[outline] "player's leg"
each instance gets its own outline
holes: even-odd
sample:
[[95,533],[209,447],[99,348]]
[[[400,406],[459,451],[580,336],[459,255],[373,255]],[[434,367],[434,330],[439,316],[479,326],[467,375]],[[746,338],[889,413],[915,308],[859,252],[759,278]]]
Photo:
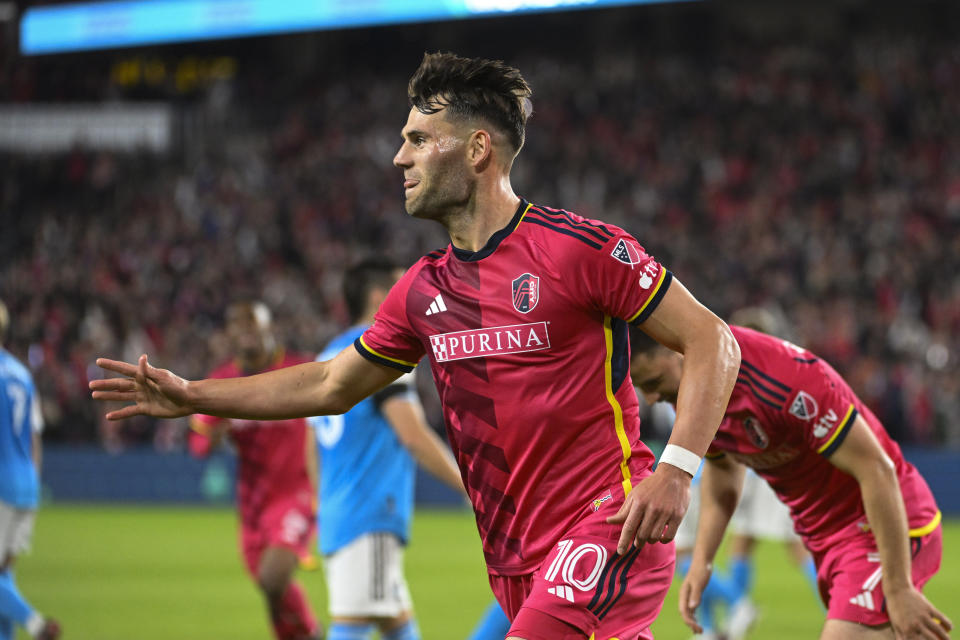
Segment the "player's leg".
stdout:
[[487,609],[467,640],[502,640],[509,630],[510,622],[499,603],[495,599]]
[[322,638],[323,634],[302,587],[293,580],[293,574],[299,564],[299,559],[308,553],[309,541],[315,528],[315,521],[309,504],[301,504],[296,498],[289,501],[278,501],[269,505],[258,514],[248,514],[241,524],[241,544],[246,567],[264,598],[275,637],[282,640]]
[[299,563],[299,554],[290,548],[277,546],[272,546],[265,549],[260,558],[257,573],[257,583],[266,600],[271,620],[276,636],[282,640],[316,638],[321,637],[317,623],[303,589],[292,577]]
[[28,549],[33,527],[35,512],[28,510],[16,509],[5,503],[0,503],[0,640],[13,639],[15,625],[24,628],[32,637],[47,640],[59,637],[60,633],[59,624],[52,620],[46,619],[27,602],[20,593],[17,587],[13,570],[13,563],[16,555]]

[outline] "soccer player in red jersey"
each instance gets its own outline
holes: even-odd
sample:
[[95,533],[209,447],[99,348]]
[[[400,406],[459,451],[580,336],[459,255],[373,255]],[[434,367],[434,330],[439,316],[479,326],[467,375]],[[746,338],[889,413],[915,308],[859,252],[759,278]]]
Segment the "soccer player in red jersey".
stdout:
[[[222,438],[227,435],[235,446],[238,458],[237,499],[240,518],[240,543],[247,570],[265,597],[274,633],[279,640],[304,640],[323,637],[303,589],[292,577],[301,557],[310,556],[309,546],[316,526],[315,502],[316,455],[306,420],[258,421],[219,418],[211,415],[197,414],[192,417],[188,443],[191,454],[207,456]],[[288,353],[277,346],[272,330],[270,311],[262,302],[232,304],[227,311],[227,333],[235,352],[235,359],[214,370],[209,377],[216,379],[244,376],[309,362],[312,358]]]
[[[790,510],[796,530],[817,564],[819,593],[828,611],[820,640],[864,640],[902,638],[946,639],[953,624],[924,597],[920,590],[940,567],[942,548],[941,514],[926,482],[885,431],[881,423],[828,364],[810,352],[781,339],[738,326],[732,328],[743,355],[740,371],[721,425],[708,452],[701,482],[700,521],[691,566],[680,591],[680,610],[686,623],[699,632],[694,613],[710,575],[712,561],[738,500],[745,464],[766,480]],[[640,332],[632,331],[631,377],[648,402],[678,402],[679,381],[686,364],[681,355],[662,348]]]
[[[394,164],[402,170],[406,210],[411,216],[440,222],[449,232],[451,244],[420,259],[391,291],[369,330],[332,360],[239,379],[190,382],[149,365],[144,355],[137,365],[101,359],[98,364],[125,377],[91,383],[95,398],[136,403],[108,414],[110,420],[146,413],[164,418],[194,412],[262,419],[342,412],[411,369],[426,355],[442,400],[448,435],[476,514],[493,590],[512,623],[508,640],[634,640],[647,637],[671,582],[674,562],[672,539],[688,504],[691,479],[720,422],[739,364],[739,350],[726,324],[704,307],[629,235],[617,227],[523,200],[511,189],[510,169],[523,143],[532,92],[518,71],[501,63],[446,54],[428,54],[408,85],[411,107]],[[653,456],[639,439],[638,400],[628,380],[630,322],[683,355],[687,361],[675,425],[661,465],[652,473]]]

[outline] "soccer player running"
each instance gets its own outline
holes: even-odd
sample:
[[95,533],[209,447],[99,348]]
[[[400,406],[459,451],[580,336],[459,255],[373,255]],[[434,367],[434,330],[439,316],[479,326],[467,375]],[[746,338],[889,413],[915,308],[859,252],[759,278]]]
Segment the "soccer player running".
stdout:
[[[815,355],[788,342],[744,327],[732,326],[743,356],[740,372],[720,428],[710,448],[701,481],[700,521],[691,565],[680,591],[680,612],[691,629],[701,631],[694,614],[710,576],[712,562],[739,497],[745,464],[766,480],[790,510],[796,529],[816,562],[819,591],[827,612],[820,640],[946,639],[952,624],[919,591],[940,567],[942,548],[941,515],[928,486],[915,467],[905,461],[900,450],[878,420],[831,367]],[[632,331],[631,376],[648,401],[678,402],[679,382],[687,363],[682,356],[660,347],[641,332]]]
[[39,497],[39,474],[41,455],[41,435],[43,424],[38,397],[30,372],[2,346],[9,326],[9,314],[5,305],[0,301],[0,640],[13,640],[17,624],[38,640],[53,640],[61,635],[60,625],[52,619],[46,619],[22,597],[15,582],[13,568],[15,557],[29,548]]
[[[403,548],[409,540],[417,462],[446,484],[465,495],[458,467],[447,446],[426,423],[414,386],[414,373],[407,373],[343,414],[312,418],[321,457],[319,546],[324,558],[331,619],[327,640],[368,640],[376,627],[384,640],[416,640],[420,638],[403,569]],[[343,283],[344,297],[353,325],[331,341],[316,360],[327,361],[352,344],[373,323],[375,313],[403,271],[384,261],[368,260],[346,270]]]
[[[107,414],[109,420],[144,414],[170,418],[193,412],[258,419],[341,413],[409,371],[426,354],[442,403],[448,437],[475,511],[492,588],[512,623],[508,638],[523,640],[646,638],[672,581],[674,550],[671,541],[688,504],[691,479],[721,420],[739,365],[739,350],[726,324],[704,307],[627,233],[614,226],[525,201],[511,189],[510,169],[523,143],[531,91],[519,72],[504,63],[429,53],[407,86],[411,107],[394,164],[402,170],[406,210],[411,216],[440,222],[449,232],[451,244],[420,259],[391,290],[370,329],[333,359],[240,379],[187,381],[140,358],[137,365],[100,358],[99,365],[124,376],[91,383],[94,398],[135,403]],[[639,438],[638,400],[628,377],[627,323],[633,323],[686,358],[674,429],[660,465],[652,472],[653,455]]]
[[[188,435],[188,447],[195,456],[207,456],[225,435],[235,444],[239,463],[236,494],[240,520],[240,544],[247,570],[264,597],[274,634],[278,640],[303,640],[321,638],[323,634],[302,588],[292,577],[301,559],[310,555],[309,545],[316,526],[315,512],[316,453],[304,419],[279,421],[227,419],[198,413],[191,418],[192,431]],[[227,308],[226,330],[236,357],[209,374],[214,379],[244,376],[309,362],[311,358],[286,352],[276,344],[269,310],[262,302],[238,302]]]

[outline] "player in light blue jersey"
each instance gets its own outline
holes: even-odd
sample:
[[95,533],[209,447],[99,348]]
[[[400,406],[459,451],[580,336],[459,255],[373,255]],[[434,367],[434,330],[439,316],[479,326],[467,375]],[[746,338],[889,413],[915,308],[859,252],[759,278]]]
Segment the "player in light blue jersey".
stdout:
[[[419,640],[419,635],[403,570],[403,548],[408,542],[413,505],[415,466],[417,462],[446,484],[463,493],[460,472],[447,446],[426,422],[409,373],[356,405],[345,414],[311,418],[320,452],[319,546],[325,562],[331,619],[327,640],[367,640],[376,628],[384,640]],[[402,272],[387,263],[369,261],[347,270],[344,280],[344,295],[353,326],[332,340],[317,360],[328,360],[353,343],[369,326],[377,309]]]
[[12,568],[16,556],[29,548],[39,496],[40,434],[43,426],[37,394],[29,371],[2,346],[9,323],[9,315],[5,306],[0,301],[0,640],[13,640],[16,625],[22,626],[34,639],[49,640],[60,636],[60,627],[55,621],[45,618],[23,599],[17,588]]

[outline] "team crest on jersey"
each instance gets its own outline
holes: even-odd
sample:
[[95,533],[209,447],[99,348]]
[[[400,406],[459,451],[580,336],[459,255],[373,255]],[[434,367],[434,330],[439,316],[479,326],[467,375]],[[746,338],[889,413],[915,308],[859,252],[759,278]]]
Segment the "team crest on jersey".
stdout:
[[512,299],[514,308],[521,313],[528,313],[536,307],[540,298],[539,277],[528,273],[524,273],[512,281]]
[[612,251],[611,256],[621,262],[632,267],[641,262],[641,256],[639,250],[632,244],[621,238]]
[[603,503],[604,503],[612,498],[612,494],[608,492],[608,494],[602,497],[593,500],[593,511],[595,512],[599,510]]
[[789,413],[802,420],[807,421],[811,420],[817,416],[818,412],[818,405],[814,398],[806,392],[801,390],[797,394],[790,407]]
[[769,445],[769,439],[767,435],[760,425],[758,420],[751,416],[744,419],[743,424],[744,428],[751,443],[756,447],[760,449],[766,449]]

